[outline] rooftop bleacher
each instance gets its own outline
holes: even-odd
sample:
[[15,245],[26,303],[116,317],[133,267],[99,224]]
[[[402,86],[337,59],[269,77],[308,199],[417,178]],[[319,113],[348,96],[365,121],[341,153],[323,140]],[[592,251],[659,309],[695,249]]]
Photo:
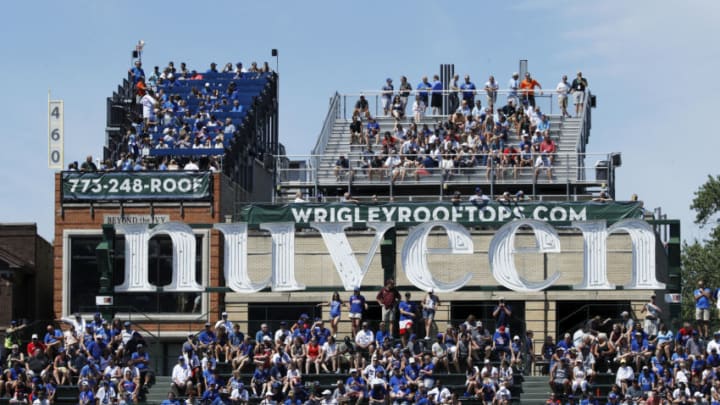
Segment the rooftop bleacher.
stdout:
[[107,140],[104,161],[115,162],[126,156],[132,159],[155,160],[149,166],[158,167],[164,158],[177,160],[181,167],[189,160],[215,156],[222,167],[223,172],[247,189],[252,189],[253,160],[258,160],[270,173],[272,160],[267,158],[283,150],[278,141],[277,108],[277,73],[272,71],[240,71],[174,72],[168,67],[158,78],[158,70],[141,82],[130,72],[128,77],[108,101]]
[[[342,195],[342,191],[350,191],[359,199],[373,195],[389,197],[394,199],[433,200],[450,198],[455,190],[469,195],[477,185],[493,196],[521,190],[527,195],[537,199],[588,200],[596,197],[604,189],[614,190],[614,168],[620,165],[619,154],[609,153],[590,155],[585,152],[590,134],[592,98],[588,90],[584,98],[582,113],[574,117],[563,117],[557,106],[559,95],[552,89],[535,97],[539,109],[549,118],[549,135],[556,145],[555,157],[549,179],[545,167],[536,170],[535,163],[539,153],[533,155],[532,164],[521,168],[518,164],[516,176],[513,166],[493,163],[474,164],[470,167],[456,165],[450,170],[442,170],[437,163],[443,159],[435,159],[435,167],[423,167],[418,171],[416,165],[404,171],[406,175],[394,177],[389,169],[377,170],[371,177],[363,155],[366,146],[359,144],[352,144],[350,126],[356,102],[362,94],[369,103],[368,114],[378,122],[380,136],[386,132],[394,133],[394,127],[398,123],[406,129],[413,123],[419,129],[426,125],[432,130],[434,126],[446,123],[451,117],[447,115],[422,115],[418,121],[411,114],[411,100],[406,107],[407,117],[398,120],[382,111],[382,91],[367,91],[360,94],[334,94],[322,130],[310,155],[286,156],[294,164],[282,169],[279,175],[281,189],[290,201],[298,191],[308,195]],[[519,161],[521,151],[517,147],[522,138],[511,124],[505,145],[509,144],[517,148],[507,152]],[[510,92],[500,89],[494,114],[498,121],[498,110],[505,105]],[[430,148],[401,156],[406,160],[415,160],[432,153]],[[336,162],[341,155],[349,160],[349,170],[336,170]],[[490,161],[483,152],[470,150],[469,156]],[[485,91],[478,88],[475,100],[485,101]],[[372,142],[374,154],[384,154],[380,146]],[[368,120],[365,114],[360,114],[364,131]],[[456,139],[461,145],[466,139],[463,132]],[[403,140],[399,139],[395,147],[398,151]],[[417,91],[411,91],[409,99],[413,99]],[[445,97],[453,92],[443,90]],[[452,157],[457,151],[448,151]]]

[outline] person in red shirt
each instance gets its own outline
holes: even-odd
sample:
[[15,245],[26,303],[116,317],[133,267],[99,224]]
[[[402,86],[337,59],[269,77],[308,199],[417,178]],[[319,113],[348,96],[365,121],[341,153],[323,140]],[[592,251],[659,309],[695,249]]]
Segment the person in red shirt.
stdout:
[[523,99],[528,101],[531,106],[535,107],[534,89],[536,88],[542,89],[541,84],[531,77],[529,72],[525,74],[525,78],[520,84],[520,88]]
[[557,150],[557,146],[555,142],[551,138],[550,136],[545,136],[543,141],[540,145],[540,151],[544,154],[550,159],[550,163],[554,163],[555,159],[555,154]]
[[382,319],[380,319],[390,326],[390,335],[395,337],[395,310],[400,300],[400,294],[396,287],[393,279],[387,279],[385,285],[377,294],[376,299],[382,310]]
[[39,339],[37,334],[33,334],[31,340],[27,345],[26,351],[29,356],[33,355],[36,349],[39,349],[44,352],[46,348],[45,344],[41,341]]

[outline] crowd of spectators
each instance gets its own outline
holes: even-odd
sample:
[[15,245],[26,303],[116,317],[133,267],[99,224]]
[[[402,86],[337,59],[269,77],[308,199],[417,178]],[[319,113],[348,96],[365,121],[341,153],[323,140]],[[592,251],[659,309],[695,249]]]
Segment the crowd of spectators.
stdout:
[[[252,98],[245,84],[255,81],[262,85],[264,79],[271,70],[267,62],[261,67],[254,61],[249,68],[244,68],[242,63],[228,63],[221,69],[213,62],[204,73],[189,69],[183,61],[177,69],[171,60],[165,68],[155,66],[151,74],[147,76],[140,60],[136,60],[133,67],[128,71],[130,83],[134,93],[134,102],[141,106],[142,113],[130,117],[132,124],[126,131],[119,145],[118,154],[122,153],[131,162],[127,165],[131,170],[144,164],[152,150],[176,150],[176,155],[189,155],[184,150],[207,150],[203,152],[194,152],[192,156],[205,156],[222,155],[228,143],[235,135],[247,112],[248,104]],[[161,166],[158,160],[154,167]],[[258,92],[262,88],[252,88]],[[171,154],[166,151],[161,155]]]
[[655,294],[649,298],[636,318],[627,311],[623,311],[617,320],[594,317],[573,333],[565,333],[562,340],[555,342],[551,336],[547,336],[541,350],[553,395],[547,404],[599,404],[596,395],[599,391],[599,375],[610,376],[611,380],[604,389],[607,404],[720,404],[720,379],[717,373],[720,369],[720,330],[710,336],[706,326],[709,304],[717,298],[700,282],[695,292],[697,313],[695,325],[687,321],[674,333],[663,320],[669,320],[656,302]]
[[62,386],[76,386],[79,392],[77,400],[79,404],[129,404],[141,401],[149,388],[154,384],[155,376],[145,340],[142,335],[135,330],[130,322],[114,319],[110,322],[102,318],[98,312],[89,322],[79,314],[60,319],[46,326],[46,334],[32,334],[29,342],[22,342],[22,331],[27,326],[14,321],[6,332],[3,361],[4,372],[0,378],[0,397],[10,397],[10,404],[51,404],[55,402],[58,388]]
[[219,158],[213,155],[196,157],[148,156],[136,159],[124,152],[123,152],[115,162],[109,159],[101,161],[95,161],[92,155],[88,155],[83,163],[79,163],[75,161],[68,163],[67,171],[92,172],[111,172],[115,171],[120,172],[147,171],[204,171],[219,172],[221,169],[221,163],[222,157]]
[[[498,105],[499,84],[492,75],[484,85],[486,107],[476,96],[480,92],[467,74],[461,85],[457,74],[448,86],[449,92],[442,90],[446,87],[435,74],[432,83],[424,76],[416,89],[411,118],[406,114],[408,101],[413,91],[405,76],[401,77],[401,83],[396,93],[390,77],[380,92],[383,115],[395,118],[395,124],[392,130],[382,132],[376,118],[371,115],[368,100],[362,94],[355,106],[350,127],[350,143],[366,146],[358,164],[369,180],[388,178],[392,181],[421,177],[439,171],[445,180],[450,180],[453,176],[484,168],[487,180],[492,175],[501,180],[508,176],[517,179],[519,171],[525,168],[533,172],[535,180],[542,173],[551,181],[557,150],[557,143],[550,135],[550,119],[535,102],[535,90],[543,87],[527,72],[521,81],[518,73],[514,73],[508,83],[507,97],[503,105]],[[581,113],[587,86],[587,80],[579,73],[571,85],[565,75],[555,90],[564,117],[570,116],[567,112],[568,95],[572,94],[576,107],[576,115]],[[339,181],[342,173],[355,174],[356,170],[349,165],[336,164],[335,172]],[[450,115],[439,116],[442,106],[442,95],[448,93]],[[429,105],[439,120],[431,124],[422,122]],[[337,162],[344,163],[342,156]]]
[[[189,334],[172,372],[172,397],[200,398],[202,402],[220,402],[243,403],[253,399],[269,404],[345,404],[364,399],[372,404],[441,404],[458,403],[459,398],[483,398],[489,404],[507,404],[511,399],[511,392],[516,376],[529,369],[532,360],[531,347],[532,333],[511,337],[510,328],[513,309],[500,298],[487,327],[472,315],[460,324],[438,327],[434,315],[441,301],[433,291],[427,292],[418,302],[413,300],[410,292],[400,293],[391,279],[374,297],[381,310],[380,320],[374,321],[368,315],[368,302],[360,290],[356,289],[346,301],[335,292],[328,302],[317,304],[329,308],[327,318],[299,314],[299,320],[290,324],[282,321],[273,327],[265,322],[253,334],[240,331],[240,325],[229,320],[227,313],[222,313],[219,322],[206,324],[203,332]],[[454,386],[443,385],[443,375],[466,373],[465,384]],[[318,384],[316,377],[326,372],[341,377],[331,386]],[[351,327],[347,332],[339,330],[339,322],[347,309]],[[216,372],[218,362],[227,362],[233,368],[230,376]]]

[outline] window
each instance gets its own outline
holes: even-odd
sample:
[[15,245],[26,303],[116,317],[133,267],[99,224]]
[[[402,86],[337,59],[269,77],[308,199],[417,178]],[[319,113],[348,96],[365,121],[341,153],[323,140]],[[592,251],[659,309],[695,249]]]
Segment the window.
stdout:
[[[96,248],[103,238],[99,235],[70,237],[69,289],[68,294],[70,305],[70,312],[92,312],[96,310],[95,299],[100,287],[100,275],[97,268]],[[202,293],[195,293],[143,292],[145,293],[116,293],[114,299],[117,312],[138,312],[183,314],[200,313],[202,306]],[[149,283],[158,286],[170,285],[172,278],[172,242],[169,236],[159,235],[149,240]],[[125,250],[125,239],[120,235],[115,240],[115,249],[113,283],[117,286],[124,281]],[[197,250],[196,265],[196,281],[203,286],[202,273],[204,252],[202,235],[196,235]]]

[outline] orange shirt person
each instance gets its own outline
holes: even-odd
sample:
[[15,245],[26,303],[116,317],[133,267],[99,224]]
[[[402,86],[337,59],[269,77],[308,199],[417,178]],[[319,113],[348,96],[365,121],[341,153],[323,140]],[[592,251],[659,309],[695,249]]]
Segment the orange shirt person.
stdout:
[[520,89],[523,99],[527,100],[531,106],[535,107],[534,89],[536,88],[542,89],[541,84],[531,77],[530,73],[526,73],[525,78],[520,84]]

